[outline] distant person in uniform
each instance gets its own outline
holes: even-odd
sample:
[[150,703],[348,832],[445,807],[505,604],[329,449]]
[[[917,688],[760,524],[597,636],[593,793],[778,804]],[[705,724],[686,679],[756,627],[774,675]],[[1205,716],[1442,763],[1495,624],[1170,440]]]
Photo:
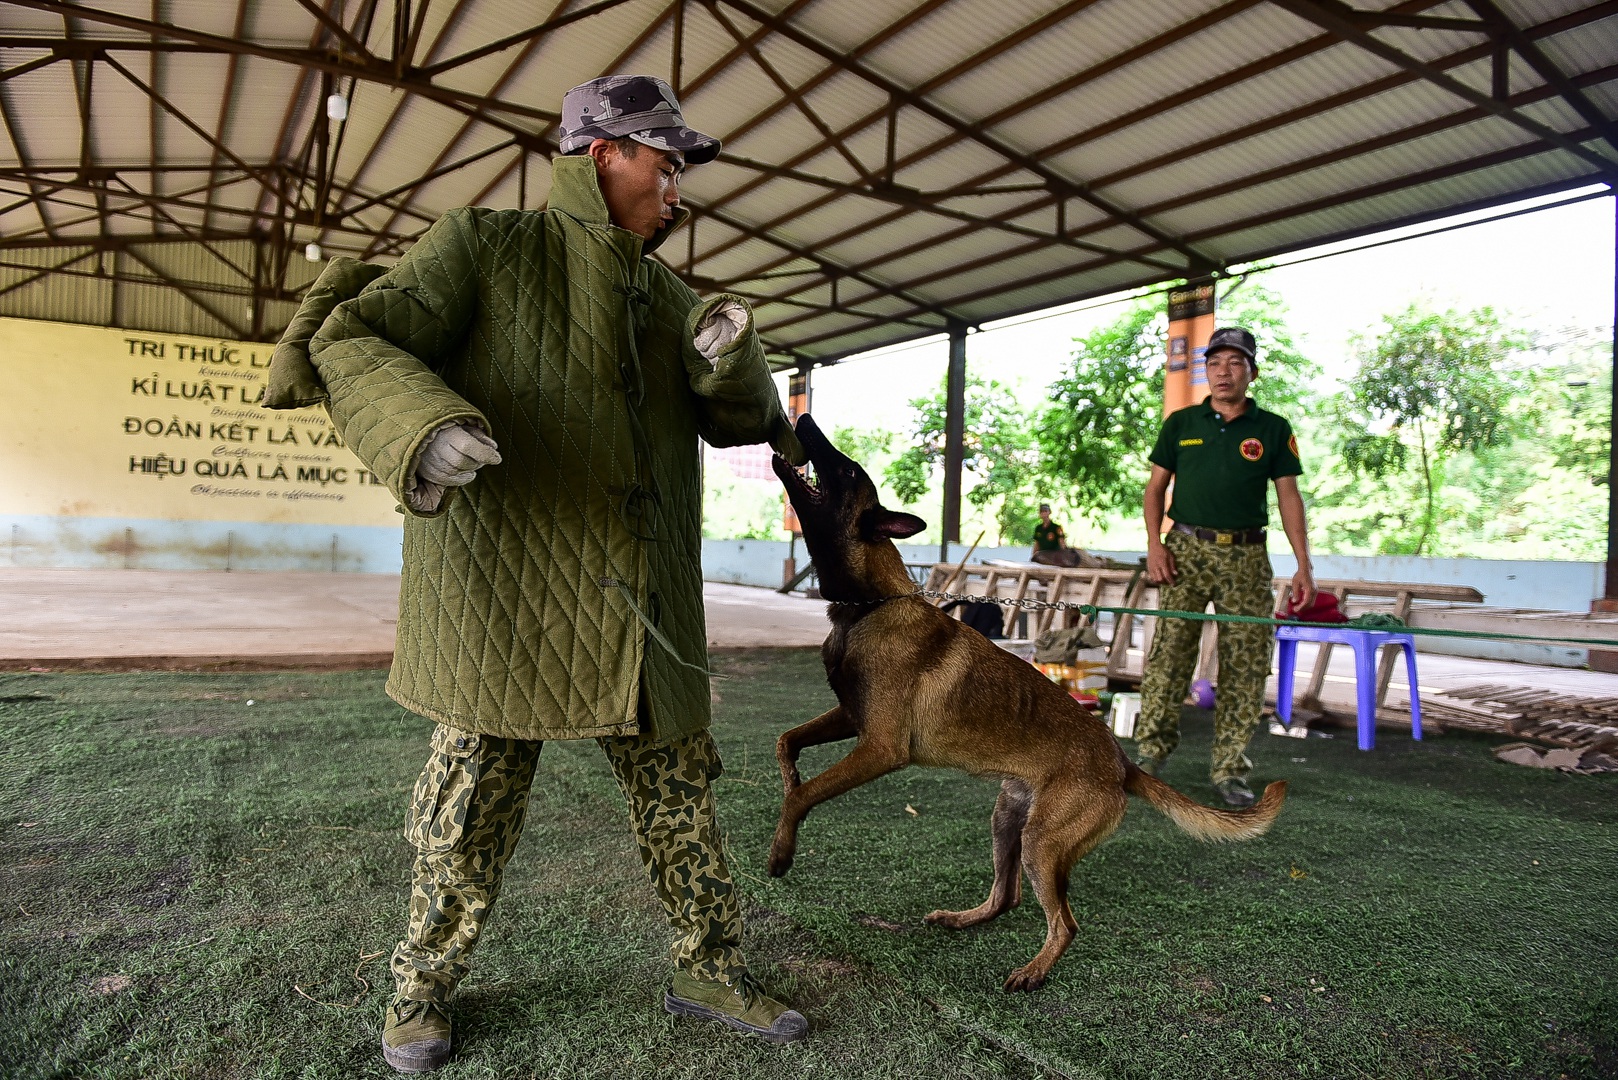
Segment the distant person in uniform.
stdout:
[[[1308,607],[1316,593],[1306,535],[1305,511],[1296,480],[1302,469],[1289,421],[1258,406],[1246,393],[1257,374],[1255,339],[1246,329],[1231,327],[1215,330],[1204,357],[1210,394],[1204,402],[1174,412],[1165,420],[1150,457],[1151,471],[1145,494],[1148,579],[1160,585],[1160,609],[1202,612],[1211,601],[1218,613],[1265,617],[1271,613],[1273,575],[1266,547],[1268,485],[1274,483],[1281,523],[1299,565],[1291,583],[1295,607]],[[1211,779],[1225,803],[1235,806],[1250,806],[1255,798],[1245,780],[1253,765],[1244,752],[1260,718],[1273,643],[1273,629],[1261,624],[1221,623],[1218,628],[1218,672]],[[1167,618],[1160,620],[1144,673],[1141,711],[1135,730],[1140,768],[1155,775],[1178,744],[1180,708],[1188,691],[1199,650],[1202,621]],[[1171,480],[1173,484],[1172,527],[1164,536],[1162,525]]]
[[1080,565],[1079,553],[1068,547],[1064,529],[1051,518],[1051,506],[1047,503],[1040,503],[1038,510],[1040,522],[1034,529],[1031,561],[1042,564],[1067,567],[1074,567]]

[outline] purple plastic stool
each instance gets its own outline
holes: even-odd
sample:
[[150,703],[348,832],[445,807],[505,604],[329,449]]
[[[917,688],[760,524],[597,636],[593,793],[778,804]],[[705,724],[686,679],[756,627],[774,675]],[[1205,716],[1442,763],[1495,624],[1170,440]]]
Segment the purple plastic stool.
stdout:
[[1413,634],[1394,631],[1360,629],[1328,624],[1309,625],[1299,624],[1276,627],[1276,636],[1279,646],[1278,664],[1277,712],[1283,724],[1290,727],[1297,644],[1300,640],[1350,645],[1355,655],[1358,741],[1359,750],[1370,750],[1374,744],[1376,704],[1376,656],[1383,645],[1402,645],[1406,659],[1412,724],[1412,738],[1422,740],[1422,732]]

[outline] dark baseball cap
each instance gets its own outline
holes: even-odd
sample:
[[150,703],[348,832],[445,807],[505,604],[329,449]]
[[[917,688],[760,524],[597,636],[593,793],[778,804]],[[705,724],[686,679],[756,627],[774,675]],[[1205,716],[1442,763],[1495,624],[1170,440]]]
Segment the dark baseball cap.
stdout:
[[722,146],[719,139],[687,127],[672,87],[659,78],[641,75],[614,75],[594,79],[569,90],[564,97],[560,127],[560,148],[563,154],[583,153],[594,139],[632,138],[637,142],[660,149],[680,152],[688,164],[701,164],[714,160]]
[[1252,365],[1256,366],[1256,342],[1254,336],[1244,328],[1236,327],[1225,327],[1214,330],[1204,353],[1211,353],[1217,349],[1233,349],[1243,354]]

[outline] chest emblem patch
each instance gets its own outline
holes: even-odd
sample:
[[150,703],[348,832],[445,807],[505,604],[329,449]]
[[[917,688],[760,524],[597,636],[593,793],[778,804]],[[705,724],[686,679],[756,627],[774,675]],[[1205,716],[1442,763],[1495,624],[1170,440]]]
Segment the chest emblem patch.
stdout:
[[1259,461],[1263,455],[1264,449],[1262,442],[1255,438],[1247,438],[1240,445],[1240,452],[1243,458],[1250,461]]

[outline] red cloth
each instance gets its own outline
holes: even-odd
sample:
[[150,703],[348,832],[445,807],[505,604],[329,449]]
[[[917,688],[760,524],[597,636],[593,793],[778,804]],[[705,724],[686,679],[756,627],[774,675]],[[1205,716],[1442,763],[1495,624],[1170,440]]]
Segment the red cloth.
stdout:
[[1349,621],[1339,608],[1337,596],[1327,591],[1318,591],[1309,606],[1298,610],[1289,602],[1288,610],[1274,613],[1276,618],[1301,622],[1320,623],[1345,623]]

